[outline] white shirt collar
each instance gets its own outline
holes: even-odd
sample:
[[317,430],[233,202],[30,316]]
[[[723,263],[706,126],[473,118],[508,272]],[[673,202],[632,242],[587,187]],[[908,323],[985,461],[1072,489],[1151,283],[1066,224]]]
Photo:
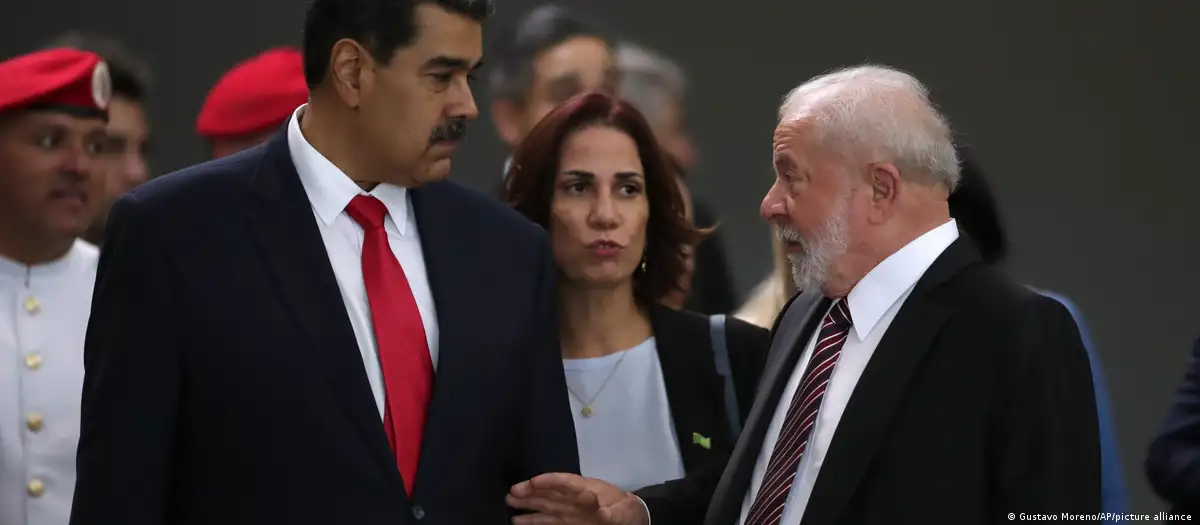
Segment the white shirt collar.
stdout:
[[956,220],[951,220],[925,233],[900,249],[880,263],[862,278],[847,296],[847,300],[854,329],[860,340],[865,340],[887,310],[909,290],[913,287],[929,267],[959,236]]
[[70,249],[62,256],[55,260],[32,266],[28,266],[0,254],[0,277],[9,277],[23,280],[54,276],[65,272],[72,267],[76,260],[91,253],[98,258],[98,248],[83,240],[77,238]]
[[353,198],[358,195],[371,195],[379,199],[387,208],[389,217],[400,235],[405,235],[408,227],[408,196],[406,188],[380,182],[371,192],[366,192],[308,142],[300,128],[299,119],[307,104],[296,109],[288,124],[288,144],[291,158],[315,213],[327,227],[342,213]]

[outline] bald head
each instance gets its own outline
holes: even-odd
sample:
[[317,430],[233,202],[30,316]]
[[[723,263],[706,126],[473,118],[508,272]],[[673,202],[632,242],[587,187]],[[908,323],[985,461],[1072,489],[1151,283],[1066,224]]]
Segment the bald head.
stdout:
[[787,94],[779,110],[780,127],[802,124],[809,126],[824,147],[850,159],[868,162],[887,162],[893,164],[905,178],[913,182],[940,184],[949,192],[957,185],[959,178],[958,161],[953,144],[950,126],[930,101],[927,88],[917,79],[905,72],[882,66],[867,65],[844,69],[816,77],[797,87]]

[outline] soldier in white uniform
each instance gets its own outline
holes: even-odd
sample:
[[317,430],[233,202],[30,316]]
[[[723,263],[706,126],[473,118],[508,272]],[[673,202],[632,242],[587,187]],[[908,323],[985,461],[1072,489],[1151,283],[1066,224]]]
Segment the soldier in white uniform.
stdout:
[[94,53],[53,48],[0,63],[0,181],[0,525],[68,525],[75,481],[75,459],[79,430],[84,340],[98,260],[97,248],[79,239],[102,204],[104,183],[101,160],[110,83],[105,63]]

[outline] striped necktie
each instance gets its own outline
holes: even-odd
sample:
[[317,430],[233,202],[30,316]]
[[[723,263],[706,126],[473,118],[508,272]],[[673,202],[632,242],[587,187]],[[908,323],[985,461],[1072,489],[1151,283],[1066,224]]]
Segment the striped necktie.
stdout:
[[760,487],[743,525],[778,525],[784,513],[784,508],[800,463],[813,430],[824,394],[852,325],[850,314],[844,299],[839,299],[825,317],[818,335],[818,339],[807,365],[805,375],[790,404]]

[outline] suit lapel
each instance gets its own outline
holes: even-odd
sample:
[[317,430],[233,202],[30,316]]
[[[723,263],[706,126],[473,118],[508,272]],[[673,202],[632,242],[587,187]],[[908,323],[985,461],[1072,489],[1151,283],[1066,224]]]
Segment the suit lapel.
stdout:
[[762,449],[763,441],[783,392],[807,341],[830,303],[817,291],[799,294],[780,314],[773,330],[770,348],[759,391],[728,465],[715,493],[705,523],[712,525],[725,525],[734,523],[739,516],[755,465],[761,453],[771,453]]
[[960,237],[927,270],[888,327],[861,376],[841,417],[822,465],[802,520],[802,525],[828,525],[836,523],[882,443],[892,420],[904,399],[907,388],[942,325],[952,313],[952,309],[941,301],[936,288],[979,258],[966,238]]
[[306,348],[316,361],[317,368],[324,372],[332,390],[363,439],[364,445],[380,467],[384,477],[399,487],[401,482],[366,375],[360,351],[309,200],[291,159],[287,142],[286,125],[265,147],[262,164],[251,183],[256,202],[247,219],[276,288],[310,343]]
[[656,306],[651,312],[652,325],[674,427],[685,469],[691,470],[712,456],[714,452],[732,447],[725,422],[716,408],[723,406],[721,378],[715,372],[715,366],[707,366],[711,350],[707,324],[701,324],[681,313],[662,306]]
[[467,263],[477,260],[474,256],[465,255],[461,243],[475,233],[459,226],[452,204],[443,199],[446,182],[437,182],[409,190],[432,296],[434,300],[439,329],[439,349],[436,369],[414,490],[420,490],[426,477],[448,475],[435,463],[440,458],[454,458],[459,452],[454,449],[455,440],[441,438],[450,424],[448,418],[454,418],[465,412],[458,405],[471,399],[463,392],[474,392],[469,375],[460,372],[468,368],[465,360],[471,357],[470,329],[479,322],[471,320],[473,297],[472,273]]

